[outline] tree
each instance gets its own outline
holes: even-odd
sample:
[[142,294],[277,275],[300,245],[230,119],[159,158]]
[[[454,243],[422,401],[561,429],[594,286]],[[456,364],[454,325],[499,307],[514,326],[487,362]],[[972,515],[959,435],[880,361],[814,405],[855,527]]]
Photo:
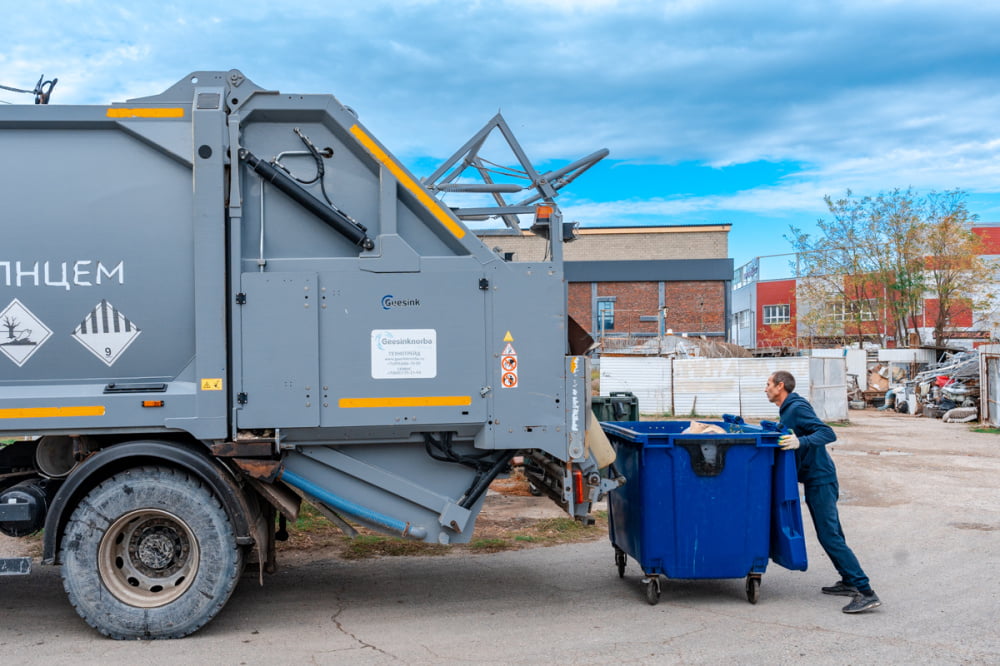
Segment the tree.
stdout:
[[906,339],[907,313],[915,312],[922,286],[912,278],[919,273],[917,200],[912,190],[896,190],[875,196],[855,197],[849,189],[845,197],[835,200],[831,196],[824,197],[832,218],[816,221],[821,233],[814,238],[794,226],[789,240],[798,254],[797,277],[804,278],[802,295],[807,327],[826,336],[835,330],[846,338],[854,337],[861,343],[870,334],[886,335],[883,323],[887,318],[892,322],[897,339]]
[[988,281],[988,268],[981,257],[983,241],[971,230],[973,222],[979,218],[967,210],[964,191],[954,190],[940,193],[934,192],[928,195],[926,205],[926,230],[925,243],[928,259],[929,287],[938,302],[938,309],[934,324],[934,340],[936,345],[943,344],[946,326],[957,309],[977,305],[976,301],[989,297],[978,288]]
[[883,302],[887,318],[892,322],[896,339],[905,342],[912,326],[913,332],[917,332],[916,314],[922,309],[925,284],[922,241],[924,224],[922,211],[923,203],[910,188],[902,192],[898,188],[888,193],[880,193],[874,201],[875,222],[879,227],[869,248],[874,264],[874,274],[878,282],[885,286]]
[[820,232],[815,238],[792,226],[789,240],[798,254],[797,277],[802,279],[803,320],[808,329],[820,332],[834,330],[862,342],[870,334],[888,335],[882,322],[888,322],[899,345],[905,345],[911,331],[916,334],[925,294],[929,290],[937,297],[940,306],[934,332],[935,342],[940,345],[951,316],[964,305],[987,271],[979,255],[981,246],[971,227],[976,218],[967,211],[964,191],[933,192],[922,198],[911,189],[896,189],[873,196],[857,197],[849,190],[841,199],[824,198],[832,218],[817,221]]

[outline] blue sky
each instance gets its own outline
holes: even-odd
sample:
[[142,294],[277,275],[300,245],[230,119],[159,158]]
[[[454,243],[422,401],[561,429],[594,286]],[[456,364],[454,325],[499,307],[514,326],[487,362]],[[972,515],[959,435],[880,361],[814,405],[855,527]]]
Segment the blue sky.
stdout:
[[[426,176],[500,109],[534,163],[545,170],[606,147],[612,154],[558,197],[566,218],[590,225],[731,223],[730,254],[738,265],[755,256],[787,253],[789,224],[809,228],[826,213],[823,195],[862,194],[912,186],[920,192],[959,188],[969,192],[970,209],[984,221],[1000,221],[1000,5],[978,1],[804,1],[402,0],[264,2],[39,0],[17,3],[0,0],[5,22],[0,50],[0,85],[30,88],[41,74],[58,78],[53,103],[100,104],[159,93],[191,71],[238,68],[258,85],[285,92],[330,93],[356,110],[367,127],[419,176]],[[0,91],[0,101],[24,103],[30,97]]]

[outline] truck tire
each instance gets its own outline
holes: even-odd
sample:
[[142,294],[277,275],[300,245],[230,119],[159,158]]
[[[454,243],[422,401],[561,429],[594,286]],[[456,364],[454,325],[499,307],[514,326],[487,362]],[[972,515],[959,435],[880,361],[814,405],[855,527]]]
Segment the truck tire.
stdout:
[[206,487],[183,472],[163,467],[139,467],[120,472],[95,487],[76,507],[66,527],[62,541],[61,557],[63,586],[79,615],[100,633],[115,639],[155,639],[178,638],[192,633],[212,619],[226,603],[237,584],[242,567],[242,550],[236,543],[234,531],[224,508]]

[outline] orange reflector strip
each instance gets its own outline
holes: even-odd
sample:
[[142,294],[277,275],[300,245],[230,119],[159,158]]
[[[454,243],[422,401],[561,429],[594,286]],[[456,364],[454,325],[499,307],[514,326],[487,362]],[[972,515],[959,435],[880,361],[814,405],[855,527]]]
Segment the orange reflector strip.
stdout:
[[575,470],[573,473],[575,496],[575,503],[578,505],[583,504],[585,499],[584,490],[583,478],[581,470]]
[[353,125],[349,130],[361,144],[380,162],[387,167],[400,183],[408,190],[458,239],[464,238],[466,230],[454,220],[427,191],[407,174],[398,163],[377,145],[374,140],[357,125]]
[[184,108],[120,108],[114,107],[107,110],[106,115],[109,118],[184,118]]
[[554,207],[546,205],[540,205],[536,207],[536,218],[541,219],[550,219],[554,211]]
[[164,400],[145,400],[147,401],[142,401],[142,407],[147,408],[164,407]]
[[418,397],[395,397],[373,398],[343,398],[339,400],[339,408],[373,408],[396,407],[422,407],[445,406],[464,406],[471,405],[472,401],[471,396],[422,396]]
[[32,408],[0,409],[0,419],[60,418],[90,416],[104,416],[106,411],[103,405],[96,406],[79,406]]

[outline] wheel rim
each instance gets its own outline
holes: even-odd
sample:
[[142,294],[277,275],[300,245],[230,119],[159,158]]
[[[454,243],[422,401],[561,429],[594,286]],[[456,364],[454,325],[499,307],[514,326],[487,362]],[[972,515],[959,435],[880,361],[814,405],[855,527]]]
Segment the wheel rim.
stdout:
[[100,543],[98,561],[101,578],[110,593],[123,603],[142,608],[153,608],[165,605],[181,597],[193,583],[198,567],[200,555],[196,538],[193,533],[183,521],[171,513],[153,509],[141,509],[121,516],[109,528]]

